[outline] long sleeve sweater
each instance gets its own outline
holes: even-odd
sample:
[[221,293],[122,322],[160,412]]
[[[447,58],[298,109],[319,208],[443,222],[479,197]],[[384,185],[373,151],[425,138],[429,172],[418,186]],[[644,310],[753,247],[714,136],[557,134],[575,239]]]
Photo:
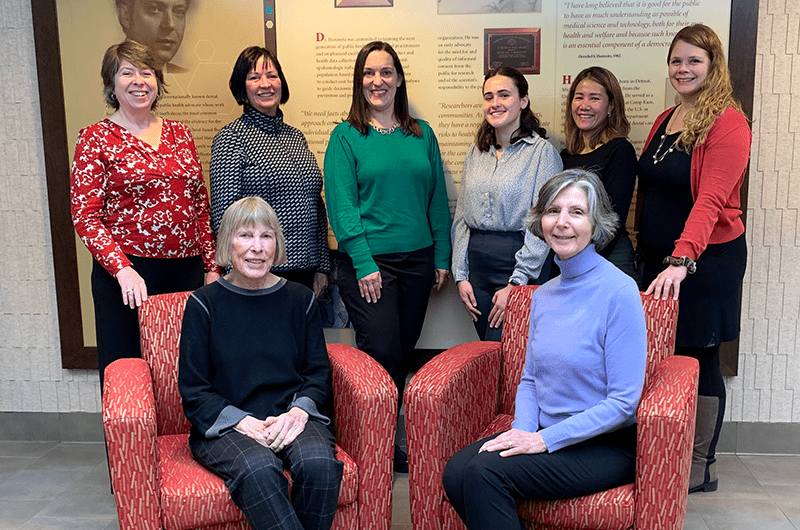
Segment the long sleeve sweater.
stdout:
[[640,295],[633,280],[596,253],[595,246],[591,244],[568,260],[555,259],[562,273],[535,291],[532,302],[530,327],[525,364],[516,399],[516,410],[513,427],[529,432],[540,432],[550,452],[595,436],[633,424],[644,381],[646,358],[646,327]]
[[320,312],[311,291],[300,285],[282,279],[274,287],[258,290],[241,289],[221,279],[195,291],[187,301],[180,342],[179,385],[184,411],[196,434],[209,438],[219,437],[249,414],[263,421],[267,416],[278,416],[296,405],[318,419],[325,419],[317,412],[322,410],[330,396],[330,367],[322,329]]
[[451,233],[453,248],[453,274],[456,281],[469,280],[468,248],[470,233],[472,229],[507,232],[518,231],[524,233],[524,244],[515,255],[516,265],[508,281],[523,285],[537,278],[549,250],[546,244],[523,227],[528,210],[534,205],[543,184],[562,169],[561,160],[556,150],[549,142],[537,135],[520,140],[507,148],[498,160],[494,146],[482,153],[474,144],[465,157],[463,175]]
[[280,108],[274,117],[262,113],[246,104],[241,116],[221,129],[213,139],[210,165],[211,213],[214,230],[218,231],[220,222],[225,210],[235,201],[247,196],[260,196],[274,208],[279,220],[286,240],[287,262],[274,268],[274,272],[300,270],[315,270],[326,274],[331,268],[327,243],[328,229],[326,209],[321,195],[323,179],[315,158],[308,148],[305,137],[299,130],[284,123]]
[[330,222],[341,251],[351,257],[358,279],[378,271],[373,255],[419,250],[434,245],[434,264],[437,269],[448,269],[451,251],[449,234],[451,222],[442,162],[436,137],[428,124],[418,119],[423,136],[406,135],[400,128],[385,136],[370,128],[365,136],[345,121],[334,127],[326,153],[324,164],[325,192]]
[[209,217],[208,198],[195,145],[188,128],[179,122],[163,119],[159,146],[155,148],[138,138],[116,123],[106,119],[80,131],[71,170],[70,202],[72,218],[76,231],[92,255],[105,270],[114,275],[131,264],[126,255],[150,258],[178,258],[202,255],[206,271],[219,271],[214,261],[214,246]]

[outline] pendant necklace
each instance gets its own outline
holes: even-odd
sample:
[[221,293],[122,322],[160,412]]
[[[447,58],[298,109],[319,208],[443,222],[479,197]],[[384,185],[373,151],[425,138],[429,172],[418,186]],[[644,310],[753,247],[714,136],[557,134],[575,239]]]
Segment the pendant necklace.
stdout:
[[680,134],[678,134],[672,144],[665,152],[660,155],[658,153],[662,148],[664,144],[669,128],[669,122],[666,127],[664,134],[661,135],[659,144],[653,155],[653,161],[654,165],[655,165],[662,161],[668,154],[672,153],[675,149],[676,144]]
[[676,137],[671,146],[663,153],[659,156],[658,154],[662,147],[665,141],[667,135],[665,131],[661,136],[659,144],[653,156],[653,161],[654,165],[655,165],[662,161],[666,156],[674,151],[677,141],[678,137]]

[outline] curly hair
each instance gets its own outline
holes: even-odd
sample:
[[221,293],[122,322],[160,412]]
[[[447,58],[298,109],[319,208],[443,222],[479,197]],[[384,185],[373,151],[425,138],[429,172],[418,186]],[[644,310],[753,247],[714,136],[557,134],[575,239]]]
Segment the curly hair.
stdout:
[[410,116],[405,76],[399,57],[390,44],[380,41],[374,41],[367,44],[360,50],[355,63],[353,77],[353,87],[351,105],[349,113],[345,120],[363,135],[367,135],[370,125],[371,116],[368,103],[364,95],[363,88],[364,68],[368,55],[375,51],[382,51],[388,53],[392,58],[400,83],[396,90],[394,102],[394,116],[406,135],[422,136],[422,130],[416,119]]
[[716,118],[728,107],[732,107],[744,115],[741,105],[733,96],[733,88],[722,45],[718,35],[709,27],[702,24],[694,24],[683,28],[676,34],[671,43],[667,56],[668,65],[674,48],[679,41],[703,49],[707,54],[710,61],[707,75],[700,87],[700,91],[694,106],[684,117],[684,128],[677,140],[676,145],[687,152],[691,152],[694,147],[703,143]]
[[[598,66],[592,66],[581,71],[574,80],[568,93],[565,117],[565,147],[570,156],[581,152],[587,147],[593,149],[597,146],[618,137],[626,138],[630,131],[630,124],[625,114],[625,106],[623,94],[619,82],[613,73],[606,69]],[[589,140],[589,146],[584,145],[584,138],[576,124],[573,118],[571,104],[578,86],[584,80],[592,81],[600,85],[605,91],[611,107],[610,115],[604,122],[601,130]]]
[[[547,138],[546,129],[541,126],[540,122],[531,109],[530,100],[528,105],[520,111],[520,126],[511,136],[510,143],[514,144],[520,139],[537,134],[543,138]],[[491,77],[502,76],[511,79],[518,91],[518,95],[520,99],[528,96],[528,84],[523,74],[511,67],[499,67],[488,71],[485,76],[483,86]],[[476,134],[476,145],[481,152],[489,151],[491,146],[500,147],[497,141],[494,128],[484,119]]]

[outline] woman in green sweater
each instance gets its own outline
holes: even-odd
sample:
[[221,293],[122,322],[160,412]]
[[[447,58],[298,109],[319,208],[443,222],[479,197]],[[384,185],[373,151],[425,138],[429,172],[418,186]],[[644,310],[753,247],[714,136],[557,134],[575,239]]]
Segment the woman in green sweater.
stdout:
[[[338,283],[341,295],[355,329],[358,347],[375,358],[393,378],[401,396],[424,320],[431,288],[441,289],[447,279],[451,249],[449,235],[451,222],[441,159],[437,140],[428,124],[410,116],[404,73],[398,55],[388,43],[375,41],[361,49],[355,62],[351,108],[347,119],[333,130],[325,157],[324,168],[325,192],[330,222],[338,243]],[[395,467],[399,472],[406,467],[404,455],[396,449]]]

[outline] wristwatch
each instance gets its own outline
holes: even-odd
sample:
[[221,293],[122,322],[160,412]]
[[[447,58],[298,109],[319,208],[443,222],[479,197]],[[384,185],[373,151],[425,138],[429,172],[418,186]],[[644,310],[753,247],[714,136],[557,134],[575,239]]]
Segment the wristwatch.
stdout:
[[692,274],[696,272],[696,262],[686,256],[679,257],[670,256],[664,257],[663,263],[664,265],[685,266],[687,269],[688,274]]

